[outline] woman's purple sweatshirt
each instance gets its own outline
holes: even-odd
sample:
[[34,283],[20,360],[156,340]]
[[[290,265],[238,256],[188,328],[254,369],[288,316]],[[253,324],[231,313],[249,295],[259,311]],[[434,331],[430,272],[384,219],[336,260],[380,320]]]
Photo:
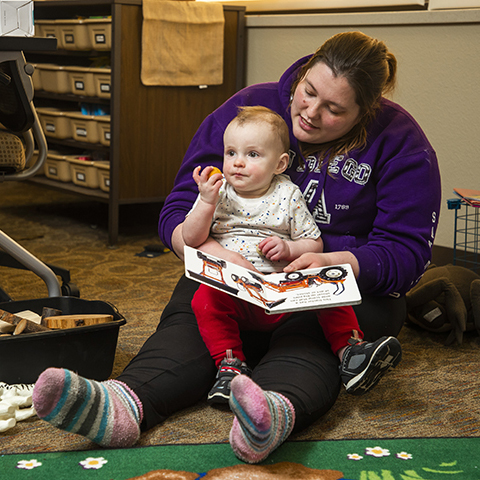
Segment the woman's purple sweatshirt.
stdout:
[[[362,293],[380,295],[404,295],[418,281],[431,260],[431,249],[438,222],[441,197],[440,176],[435,152],[417,122],[403,108],[387,99],[382,99],[382,109],[369,127],[366,147],[335,159],[328,168],[319,168],[317,160],[312,156],[299,163],[302,158],[296,138],[291,135],[290,167],[286,172],[301,189],[322,233],[325,251],[350,251],[357,257],[360,268],[358,283]],[[167,198],[160,214],[159,235],[163,242],[170,247],[173,230],[183,221],[198,195],[198,189],[192,177],[193,170],[197,165],[223,167],[223,134],[227,125],[236,116],[238,105],[263,105],[279,113],[292,131],[289,104],[291,86],[300,68],[309,58],[305,57],[293,64],[282,76],[280,81],[249,86],[237,93],[206,118],[193,138],[178,172],[173,189]]]

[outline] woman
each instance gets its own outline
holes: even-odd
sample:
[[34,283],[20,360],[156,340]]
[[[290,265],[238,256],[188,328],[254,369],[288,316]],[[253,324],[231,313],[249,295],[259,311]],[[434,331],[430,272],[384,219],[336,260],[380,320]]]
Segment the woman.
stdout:
[[[300,59],[283,74],[280,81],[250,86],[239,92],[205,119],[192,141],[181,166],[174,187],[160,214],[159,236],[182,259],[182,224],[197,195],[197,188],[191,173],[197,165],[221,165],[223,153],[222,134],[240,105],[263,105],[279,113],[289,125],[291,146],[288,175],[299,186],[322,233],[325,254],[306,253],[291,264],[288,270],[348,263],[352,264],[364,301],[355,310],[366,339],[372,341],[384,335],[398,335],[406,314],[403,296],[420,278],[429,262],[440,206],[440,177],[435,153],[418,124],[403,108],[381,96],[393,89],[396,77],[396,60],[383,43],[358,32],[346,32],[332,37],[312,56]],[[216,369],[200,336],[190,302],[199,284],[183,278],[179,282],[155,332],[117,380],[100,383],[86,380],[62,369],[49,369],[41,375],[34,391],[34,404],[38,415],[60,428],[84,435],[103,446],[130,446],[138,439],[139,433],[155,426],[174,412],[204,398],[214,382]],[[238,458],[251,463],[262,461],[294,431],[303,429],[325,414],[334,404],[340,389],[338,361],[331,352],[313,313],[296,313],[272,334],[244,339],[245,352],[251,363],[257,361],[251,378],[240,375],[232,380],[230,406],[236,415],[229,439]],[[201,248],[208,253],[219,253],[220,245],[210,238]]]

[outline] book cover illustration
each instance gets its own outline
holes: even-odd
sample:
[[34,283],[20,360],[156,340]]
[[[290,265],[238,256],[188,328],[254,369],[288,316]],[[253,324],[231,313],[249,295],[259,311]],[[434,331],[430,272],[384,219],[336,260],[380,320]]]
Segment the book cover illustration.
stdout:
[[355,305],[361,303],[361,296],[351,266],[347,264],[309,269],[286,273],[260,274],[193,248],[185,246],[185,271],[188,278],[205,284],[263,308],[268,313],[280,313],[301,310],[308,310],[348,305]]

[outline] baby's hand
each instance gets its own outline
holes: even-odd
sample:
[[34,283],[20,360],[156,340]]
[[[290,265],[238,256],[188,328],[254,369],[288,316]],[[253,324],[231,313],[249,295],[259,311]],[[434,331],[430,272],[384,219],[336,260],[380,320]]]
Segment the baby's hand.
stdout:
[[221,172],[218,168],[211,166],[205,167],[201,172],[201,166],[199,166],[194,169],[193,178],[198,187],[200,195],[202,201],[209,204],[216,204],[219,196],[219,192],[223,182]]
[[258,248],[267,259],[273,261],[279,261],[288,259],[290,256],[290,251],[288,243],[280,238],[275,236],[266,238],[259,243]]

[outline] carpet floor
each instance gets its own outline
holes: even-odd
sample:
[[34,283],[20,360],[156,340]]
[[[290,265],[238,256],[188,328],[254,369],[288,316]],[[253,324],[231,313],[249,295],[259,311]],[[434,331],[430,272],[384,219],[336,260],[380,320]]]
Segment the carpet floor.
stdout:
[[[107,246],[107,206],[74,196],[26,183],[5,183],[0,186],[0,228],[43,261],[69,269],[73,281],[79,288],[81,299],[105,301],[115,305],[128,322],[120,330],[112,377],[118,375],[156,327],[162,311],[183,271],[183,264],[171,252],[153,258],[138,256],[147,245],[159,244],[156,227],[160,206],[126,206],[121,209],[119,242],[114,249]],[[403,361],[372,392],[362,397],[352,397],[342,392],[334,408],[308,429],[290,438],[294,442],[335,440],[454,437],[480,437],[480,349],[478,335],[471,333],[467,334],[462,345],[443,346],[445,336],[423,331],[406,324],[399,336],[403,349]],[[174,415],[165,422],[141,436],[138,446],[194,444],[223,444],[227,443],[232,416],[227,409],[213,408],[202,402]],[[96,445],[78,436],[60,432],[35,416],[0,434],[0,454],[96,450]],[[48,296],[45,284],[34,273],[0,267],[1,285],[15,300],[43,298]],[[20,351],[18,362],[26,361]]]

